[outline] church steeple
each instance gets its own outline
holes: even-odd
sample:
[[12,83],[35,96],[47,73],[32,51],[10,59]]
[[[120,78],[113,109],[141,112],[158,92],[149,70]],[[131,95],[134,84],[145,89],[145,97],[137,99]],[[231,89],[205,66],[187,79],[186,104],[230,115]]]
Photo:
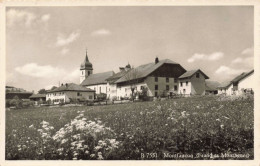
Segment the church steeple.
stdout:
[[89,61],[87,51],[86,49],[86,54],[84,62],[80,65],[80,83],[82,83],[87,77],[93,73],[93,69],[92,65]]
[[86,49],[86,54],[84,62],[82,63],[80,69],[82,70],[86,69],[91,70],[93,70],[92,64],[90,63],[88,57],[87,51]]

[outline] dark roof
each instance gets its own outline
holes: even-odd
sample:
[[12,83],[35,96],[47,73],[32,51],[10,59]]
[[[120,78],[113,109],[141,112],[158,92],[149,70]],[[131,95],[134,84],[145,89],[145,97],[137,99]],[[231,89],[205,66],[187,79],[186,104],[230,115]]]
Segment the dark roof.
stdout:
[[220,86],[220,83],[216,81],[211,81],[207,80],[205,81],[206,85],[206,90],[212,91],[213,90],[217,90],[217,87]]
[[233,84],[231,83],[235,83],[240,81],[246,77],[254,72],[254,70],[249,71],[251,72],[244,72],[237,76],[233,79],[231,81],[227,81],[220,84],[222,85],[218,86],[218,88],[227,88],[231,85]]
[[129,71],[131,70],[125,71],[127,70],[122,70],[124,71],[121,71],[106,79],[106,81],[108,81],[110,83],[114,83],[115,82],[123,76]]
[[209,79],[209,77],[199,69],[195,69],[197,70],[191,70],[186,72],[179,77],[179,79],[189,78],[193,76],[196,72],[199,72],[203,74],[205,78],[205,79]]
[[46,94],[33,94],[33,95],[28,98],[46,98]]
[[251,72],[244,72],[239,75],[232,80],[231,82],[233,83],[241,81],[243,79],[255,71],[253,70],[249,71]]
[[90,63],[88,58],[87,51],[86,52],[86,56],[84,62],[80,65],[80,69],[82,70],[86,69],[91,70],[93,70],[92,63]]
[[[132,79],[137,79],[146,77],[154,71],[160,67],[164,64],[175,64],[179,65],[178,63],[174,62],[173,61],[168,59],[163,59],[165,60],[161,60],[157,63],[150,63],[139,66],[136,68],[132,69],[129,71],[129,75],[135,75],[134,72],[138,73],[137,74],[137,76],[134,76],[136,77]],[[120,78],[120,79],[115,82],[118,83],[119,83],[127,81],[126,75],[125,75]]]
[[6,94],[33,94],[33,92],[21,91],[10,91],[6,92]]
[[12,86],[6,86],[6,88],[15,88]]
[[112,71],[107,72],[94,74],[89,75],[81,84],[82,85],[93,85],[100,84],[104,84],[106,83],[106,79],[107,79],[113,75],[114,75],[114,72]]
[[72,83],[68,83],[70,84],[65,84],[59,87],[52,90],[47,91],[48,93],[53,92],[69,91],[79,91],[83,92],[81,91],[90,92],[94,92],[94,90],[87,88],[83,87],[83,86]]

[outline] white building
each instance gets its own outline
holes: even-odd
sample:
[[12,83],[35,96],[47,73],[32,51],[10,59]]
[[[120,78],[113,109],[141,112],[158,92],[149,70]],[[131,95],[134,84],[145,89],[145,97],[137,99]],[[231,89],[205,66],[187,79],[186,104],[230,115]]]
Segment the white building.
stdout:
[[188,71],[183,74],[179,77],[179,94],[186,95],[184,96],[195,95],[204,95],[206,90],[206,85],[205,80],[210,78],[199,69],[198,70],[194,70]]
[[63,84],[59,87],[49,91],[47,91],[46,97],[46,101],[51,100],[52,103],[55,104],[64,103],[68,103],[72,100],[86,100],[93,101],[94,99],[95,91],[91,89],[72,83],[68,84]]
[[132,88],[134,89],[134,93],[141,93],[143,88],[147,88],[148,92],[147,91],[148,96],[154,96],[156,97],[161,96],[165,96],[170,90],[175,89],[176,93],[178,90],[178,77],[187,71],[179,64],[168,59],[160,60],[157,57],[154,62],[142,65],[130,70],[123,76],[116,81],[115,81],[117,88],[116,95],[117,99],[121,98],[130,97],[132,93]]
[[253,92],[255,87],[254,82],[254,70],[249,71],[251,72],[244,72],[236,77],[230,81],[222,83],[218,88],[218,93],[221,94],[231,95],[235,95],[243,93],[247,91],[251,91]]
[[245,72],[241,74],[235,78],[231,81],[233,85],[233,89],[234,93],[239,94],[243,93],[247,91],[251,91],[253,92],[255,87],[254,82],[254,70],[249,71],[251,72]]

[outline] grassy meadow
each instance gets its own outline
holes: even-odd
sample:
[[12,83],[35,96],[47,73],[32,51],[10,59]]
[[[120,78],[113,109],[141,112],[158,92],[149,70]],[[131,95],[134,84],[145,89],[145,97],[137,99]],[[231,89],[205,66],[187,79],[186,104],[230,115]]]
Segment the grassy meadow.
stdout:
[[[254,113],[253,109],[254,103],[253,97],[238,97],[203,96],[199,97],[192,97],[149,102],[139,102],[123,104],[101,106],[55,107],[44,107],[6,111],[6,159],[9,160],[77,160],[81,159],[86,160],[95,160],[99,159],[112,160],[130,160],[171,159],[175,160],[188,159],[204,159],[208,160],[217,159],[253,159],[254,132]],[[242,155],[246,155],[246,157],[238,157]]]

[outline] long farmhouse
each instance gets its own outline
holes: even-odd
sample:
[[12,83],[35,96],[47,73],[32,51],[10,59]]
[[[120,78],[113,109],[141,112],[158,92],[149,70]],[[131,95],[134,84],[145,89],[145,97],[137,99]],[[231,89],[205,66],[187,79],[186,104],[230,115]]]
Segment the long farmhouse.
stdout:
[[168,59],[159,60],[159,58],[155,58],[154,62],[142,65],[135,68],[131,68],[130,63],[124,67],[119,67],[120,71],[117,73],[110,71],[107,72],[94,74],[93,71],[93,66],[90,62],[86,53],[85,61],[80,65],[80,83],[81,85],[96,91],[96,94],[106,93],[108,99],[118,99],[128,97],[130,97],[134,87],[134,92],[141,92],[143,88],[148,88],[148,96],[158,97],[166,93],[176,93],[186,95],[198,95],[205,94],[206,89],[206,85],[205,80],[210,78],[206,74],[199,69],[190,71],[186,71],[180,64]]

